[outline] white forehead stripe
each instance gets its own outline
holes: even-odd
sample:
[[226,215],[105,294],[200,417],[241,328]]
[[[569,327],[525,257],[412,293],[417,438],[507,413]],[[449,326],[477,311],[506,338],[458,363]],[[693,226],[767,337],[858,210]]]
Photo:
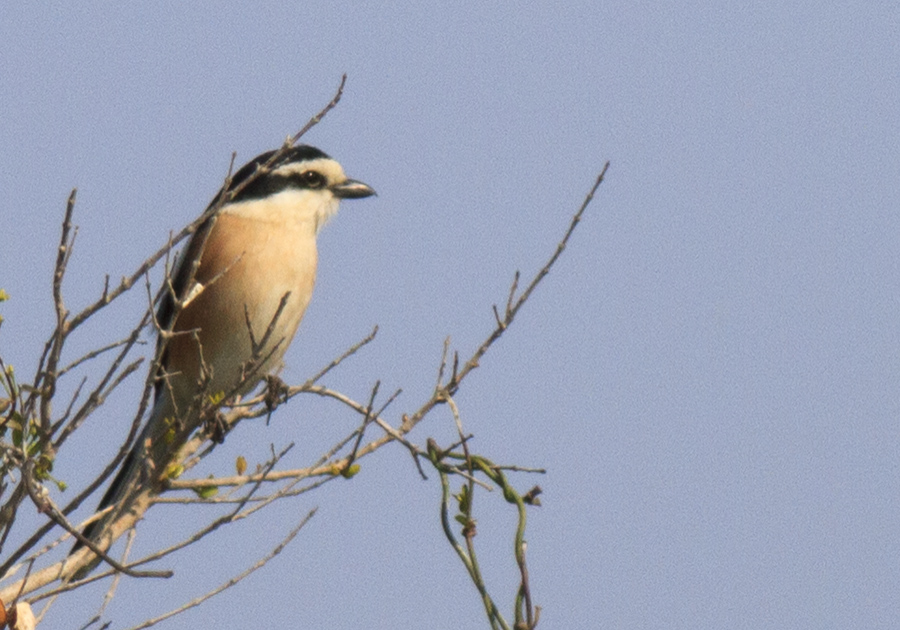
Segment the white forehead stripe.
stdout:
[[324,175],[329,185],[344,182],[347,178],[341,166],[335,160],[326,158],[321,158],[317,159],[288,163],[272,170],[271,173],[278,176],[284,176],[299,175],[308,171],[315,171]]

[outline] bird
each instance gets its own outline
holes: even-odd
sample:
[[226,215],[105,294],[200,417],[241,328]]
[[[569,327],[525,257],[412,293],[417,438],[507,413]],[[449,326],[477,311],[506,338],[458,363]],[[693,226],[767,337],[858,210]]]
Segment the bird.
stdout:
[[[365,198],[377,194],[368,184],[347,177],[339,163],[319,149],[305,144],[261,154],[239,169],[207,206],[208,218],[200,224],[174,265],[156,311],[158,369],[155,375],[153,404],[143,430],[99,504],[96,512],[115,506],[83,531],[83,536],[105,549],[113,538],[106,530],[117,517],[131,508],[140,496],[153,496],[162,491],[166,469],[185,442],[204,422],[201,411],[209,399],[248,394],[268,374],[278,369],[309,304],[317,276],[317,234],[338,209],[340,201]],[[80,572],[82,576],[100,562],[95,556]],[[83,546],[78,541],[71,554]]]

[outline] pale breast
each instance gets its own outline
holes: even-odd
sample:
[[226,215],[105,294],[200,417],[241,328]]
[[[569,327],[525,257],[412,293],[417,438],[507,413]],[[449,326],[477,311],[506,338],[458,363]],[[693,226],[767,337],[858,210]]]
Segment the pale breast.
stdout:
[[256,373],[261,376],[277,367],[303,316],[313,291],[317,261],[315,232],[306,222],[285,220],[259,220],[258,216],[222,212],[209,236],[196,279],[204,288],[177,318],[175,331],[199,330],[198,334],[176,337],[170,344],[169,372],[178,371],[186,377],[183,385],[195,387],[200,375],[200,365],[212,366],[214,391],[231,390],[240,377],[242,365],[252,356],[251,339],[261,343],[277,312],[282,299],[287,295],[286,304],[275,322],[267,343],[258,354],[266,360]]

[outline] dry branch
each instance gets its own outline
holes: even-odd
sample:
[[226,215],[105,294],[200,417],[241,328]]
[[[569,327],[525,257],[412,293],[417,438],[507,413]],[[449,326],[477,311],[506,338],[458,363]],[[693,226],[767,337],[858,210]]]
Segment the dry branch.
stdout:
[[[198,529],[193,535],[135,562],[118,561],[79,533],[84,524],[71,524],[68,516],[95,492],[119,466],[133,445],[148,407],[174,320],[189,298],[179,302],[167,267],[161,289],[152,292],[148,273],[161,261],[169,261],[174,248],[216,216],[224,204],[276,161],[339,102],[346,81],[344,76],[332,100],[238,187],[229,191],[234,155],[220,194],[200,217],[178,233],[111,289],[107,277],[101,295],[73,316],[65,306],[63,285],[77,230],[73,223],[76,190],[67,199],[51,288],[57,323],[44,347],[31,387],[18,387],[0,359],[5,392],[0,422],[24,424],[18,444],[0,443],[0,497],[7,496],[0,509],[0,546],[6,541],[22,503],[28,498],[47,519],[24,543],[3,558],[0,573],[7,580],[24,567],[26,575],[0,589],[2,602],[47,600],[109,575],[162,576],[165,572],[135,569],[166,557],[209,536],[219,528],[246,518],[276,501],[305,493],[335,479],[354,475],[359,461],[395,441],[405,446],[423,477],[422,459],[440,474],[443,492],[444,527],[482,595],[489,618],[496,627],[505,627],[478,571],[471,503],[463,511],[463,544],[449,531],[447,478],[460,476],[470,497],[478,487],[498,487],[520,513],[515,549],[521,584],[516,605],[516,627],[534,628],[540,609],[532,604],[524,546],[525,505],[537,503],[538,488],[521,496],[508,484],[503,471],[540,471],[519,466],[497,466],[470,451],[454,397],[464,381],[514,321],[515,317],[561,256],[605,176],[609,163],[602,169],[549,259],[520,290],[521,276],[516,271],[502,307],[493,306],[493,328],[464,362],[446,340],[432,391],[412,412],[389,418],[386,413],[399,394],[399,390],[379,404],[377,379],[363,403],[321,384],[322,379],[375,339],[377,327],[301,385],[290,387],[271,377],[264,392],[240,401],[230,396],[261,376],[256,372],[268,357],[256,355],[269,345],[277,321],[288,295],[258,341],[247,316],[254,356],[246,366],[245,379],[213,404],[205,403],[210,391],[198,397],[198,411],[211,422],[188,438],[176,458],[185,472],[213,450],[210,440],[226,434],[242,420],[263,417],[294,396],[311,395],[328,398],[358,417],[357,426],[308,467],[276,471],[287,447],[254,473],[208,479],[169,479],[164,496],[143,495],[109,527],[111,541],[131,531],[151,506],[161,503],[228,505],[230,509]],[[130,358],[146,329],[153,329],[161,340],[153,354],[139,404],[124,444],[106,468],[66,505],[58,509],[44,489],[55,454],[143,360]],[[143,276],[147,290],[147,307],[137,325],[124,338],[87,353],[63,366],[61,361],[68,334],[130,290]],[[449,407],[458,428],[459,442],[444,450],[429,441],[424,449],[410,440],[408,435],[431,411],[442,405]],[[60,418],[53,419],[52,406],[60,378],[99,361],[110,361],[92,386],[79,385]],[[274,558],[313,515],[314,509],[272,550],[249,569],[209,593],[137,627],[146,628],[197,605],[233,585]],[[70,558],[32,570],[72,535],[88,545]],[[111,569],[78,582],[69,580],[96,552]],[[165,324],[156,320],[155,307],[163,297],[171,301],[174,314]],[[11,493],[4,493],[12,471],[20,472]],[[200,496],[213,488],[229,492],[225,497]],[[51,532],[58,532],[58,539],[38,547]],[[198,236],[202,253],[207,232]],[[370,436],[373,424],[380,434]]]

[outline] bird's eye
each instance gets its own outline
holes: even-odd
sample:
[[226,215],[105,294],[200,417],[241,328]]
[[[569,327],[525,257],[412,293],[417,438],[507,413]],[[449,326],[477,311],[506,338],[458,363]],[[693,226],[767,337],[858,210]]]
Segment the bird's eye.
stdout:
[[310,170],[302,173],[300,177],[305,187],[312,189],[316,189],[324,187],[326,183],[325,177],[319,172]]

